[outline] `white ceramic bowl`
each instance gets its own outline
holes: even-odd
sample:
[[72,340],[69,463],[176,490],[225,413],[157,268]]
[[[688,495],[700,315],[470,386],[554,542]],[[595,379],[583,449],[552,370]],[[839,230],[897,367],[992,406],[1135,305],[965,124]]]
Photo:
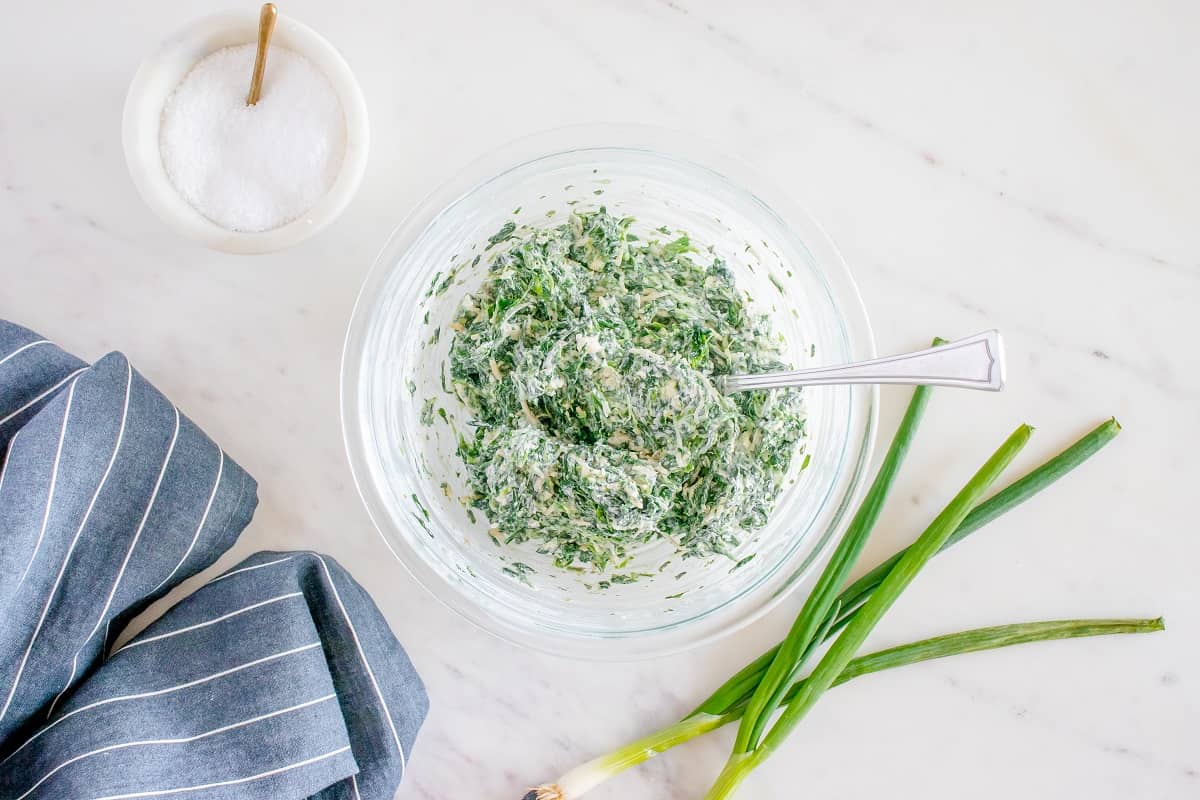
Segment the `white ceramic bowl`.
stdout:
[[162,111],[169,95],[198,61],[218,49],[257,41],[257,14],[226,14],[200,18],[168,38],[142,62],[129,88],[124,107],[122,139],[131,178],[145,201],[162,220],[181,234],[214,249],[241,254],[258,254],[285,249],[306,240],[331,222],[345,209],[361,182],[368,156],[369,130],[365,100],[351,69],[335,48],[315,31],[284,15],[279,17],[272,42],[308,58],[329,80],[341,101],[347,126],[345,151],[341,170],[329,192],[302,216],[278,228],[260,232],[228,231],[204,217],[185,200],[170,182],[161,158],[159,139]]
[[[637,233],[651,236],[659,225],[685,231],[726,258],[740,285],[752,293],[786,341],[786,360],[804,367],[870,359],[875,348],[864,308],[845,263],[820,228],[787,198],[742,166],[685,135],[640,128],[590,127],[564,129],[512,143],[481,159],[440,188],[410,215],[386,245],[362,290],[348,334],[342,375],[342,413],[349,457],[358,487],[385,540],[413,575],[447,604],[492,633],[550,652],[591,659],[629,659],[682,650],[735,629],[765,612],[797,585],[845,523],[864,479],[874,433],[876,389],[870,386],[806,388],[810,465],[795,457],[789,480],[766,528],[747,534],[731,557],[680,559],[667,541],[641,547],[622,571],[647,573],[636,583],[599,588],[597,575],[557,569],[534,543],[496,547],[483,514],[470,514],[460,501],[470,490],[454,447],[471,414],[441,387],[451,335],[439,335],[462,301],[484,279],[486,240],[507,222],[545,228],[562,220],[570,208],[589,209],[603,205],[621,216],[633,216]],[[429,427],[421,422],[425,400],[433,400],[448,413]],[[508,565],[517,560],[536,571],[517,581]],[[453,263],[462,265],[450,282],[441,283]]]

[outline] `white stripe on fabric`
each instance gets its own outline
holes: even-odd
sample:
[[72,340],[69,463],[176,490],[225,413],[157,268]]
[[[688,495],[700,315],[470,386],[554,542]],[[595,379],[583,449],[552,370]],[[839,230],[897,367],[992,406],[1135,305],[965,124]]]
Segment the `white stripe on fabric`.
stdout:
[[353,625],[338,592],[324,558],[317,553],[309,553],[320,562],[338,605],[349,629],[363,664],[389,724],[401,760],[402,770],[401,777],[406,773],[406,757],[385,699],[381,691]]
[[[18,584],[19,587],[30,569],[39,549],[44,536],[55,490],[57,474],[74,392],[75,384],[72,384],[69,390],[63,416],[63,420],[55,458],[53,464],[47,500],[40,533],[32,555]],[[10,707],[22,675],[26,666],[36,637],[36,633],[31,638],[24,653],[13,678],[11,686],[3,706],[0,710],[0,720],[2,720]]]
[[16,441],[21,431],[17,431],[9,441],[5,454],[3,464],[0,464],[0,489],[2,489],[4,482],[15,446]]
[[336,697],[336,693],[331,693],[322,697],[235,723],[230,724],[191,736],[165,739],[141,740],[110,745],[75,756],[53,768],[14,800],[23,800],[62,769],[90,757],[117,750],[142,746],[152,746],[189,743],[243,727],[322,703]]
[[258,602],[237,610],[204,622],[198,623],[175,630],[127,643],[116,652],[118,653],[156,641],[172,637],[184,633],[216,624],[223,621],[261,607],[294,597],[304,596],[302,592],[292,592]]
[[180,415],[178,409],[173,407],[175,420],[173,433],[149,500],[129,545],[123,561],[107,597],[104,605],[91,632],[84,641],[84,646],[95,635],[110,608],[141,535],[143,532],[155,504],[176,445],[180,428]]
[[[125,401],[121,403],[121,426],[116,431],[116,442],[113,446],[113,455],[108,457],[108,462],[84,513],[66,555],[59,569],[59,575],[54,578],[54,586],[50,591],[33,635],[35,639],[42,628],[55,596],[58,592],[72,555],[85,526],[89,520],[102,490],[106,484],[116,462],[116,456],[121,450],[121,444],[125,439],[125,428],[130,416],[130,395],[133,384],[133,367],[127,367],[125,375]],[[71,661],[71,676],[50,705],[46,715],[47,721],[54,713],[54,706],[59,704],[59,699],[71,684],[79,666],[79,652]]]
[[0,366],[21,353],[31,348],[39,345],[50,344],[49,340],[42,339],[30,342],[22,346],[0,359]]
[[[34,549],[20,578],[17,583],[17,589],[22,585],[38,554],[46,531],[57,484],[57,480],[69,417],[74,395],[75,384],[72,384],[68,391],[60,432],[52,467],[43,518]],[[4,713],[0,710],[0,720]]]
[[45,718],[47,720],[51,719],[58,702],[70,687],[78,670],[78,661],[80,653],[77,651],[72,659],[71,666],[71,671],[63,687],[55,697],[49,706]]
[[28,745],[64,721],[75,715],[94,708],[114,703],[147,698],[171,693],[206,683],[255,666],[302,652],[321,647],[322,642],[318,641],[264,657],[200,678],[167,688],[129,695],[119,696],[93,702],[72,710],[34,734],[2,761],[1,765],[14,757]]
[[348,745],[336,750],[289,765],[246,777],[200,785],[168,789],[155,790],[98,797],[91,800],[129,800],[133,798],[138,798],[189,792],[234,785],[241,784],[280,774],[325,760],[350,750]]
[[351,775],[352,786],[354,793],[355,800],[361,800],[361,796],[359,790],[356,779],[357,776]]
[[0,419],[0,428],[4,425],[61,388],[64,385],[88,369],[90,367],[81,367],[68,375],[58,383],[53,386],[31,400],[21,407]]
[[101,643],[101,655],[103,660],[107,660],[107,655],[104,654],[108,652],[108,643],[110,640],[110,631],[112,620],[111,618],[105,622],[105,631]]
[[[74,654],[71,673],[63,688],[53,700],[47,714],[48,720],[58,702],[70,687],[77,673],[78,659],[84,648],[96,633],[111,605],[134,550],[159,494],[165,474],[177,442],[180,426],[180,415],[178,409],[173,406],[174,414],[174,427],[172,436],[148,503],[130,544],[120,569],[94,627],[81,644]],[[131,384],[132,368],[127,361],[127,395]],[[105,641],[102,646],[107,645]]]
[[190,543],[177,564],[170,572],[150,593],[152,595],[170,580],[183,565],[195,546],[205,525],[217,494],[221,481],[225,456],[223,451],[218,446],[219,461],[215,480],[204,511]]
[[210,580],[206,585],[210,585],[219,581],[237,574],[270,566],[292,560],[295,556],[290,554],[289,556],[260,564],[248,566],[233,570]]

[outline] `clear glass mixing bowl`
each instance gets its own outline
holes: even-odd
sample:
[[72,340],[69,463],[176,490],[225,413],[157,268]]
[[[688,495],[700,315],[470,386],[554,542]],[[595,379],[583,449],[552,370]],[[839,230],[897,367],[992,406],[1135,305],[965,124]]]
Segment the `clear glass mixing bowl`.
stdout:
[[[633,128],[590,127],[555,131],[509,144],[478,161],[434,192],[394,231],[365,282],[349,327],[342,369],[342,418],[349,459],[361,496],[387,544],[417,580],[452,608],[496,635],[554,653],[598,659],[628,659],[680,650],[733,630],[765,612],[800,581],[844,523],[864,477],[874,435],[877,393],[873,387],[806,388],[808,467],[799,456],[766,528],[746,534],[733,558],[682,559],[667,541],[645,547],[621,571],[653,573],[635,583],[599,588],[601,576],[558,569],[531,544],[496,546],[482,512],[469,513],[461,499],[469,490],[455,449],[459,432],[467,431],[470,414],[441,386],[452,333],[446,329],[464,295],[480,286],[489,259],[470,264],[506,221],[528,226],[555,226],[570,210],[603,207],[634,219],[643,234],[662,225],[684,232],[727,259],[738,281],[786,338],[786,359],[797,366],[831,364],[874,357],[873,337],[856,286],[835,247],[809,217],[740,165],[679,134]],[[447,412],[427,427],[419,419],[429,397]],[[429,292],[460,264],[444,293]],[[519,579],[513,561],[530,565],[536,571]],[[758,554],[739,568],[733,566],[750,552]]]

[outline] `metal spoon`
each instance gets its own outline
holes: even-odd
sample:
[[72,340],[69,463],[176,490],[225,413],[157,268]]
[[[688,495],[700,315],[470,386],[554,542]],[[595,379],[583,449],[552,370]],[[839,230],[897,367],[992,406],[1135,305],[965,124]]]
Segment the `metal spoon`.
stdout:
[[838,366],[745,375],[722,376],[717,385],[724,394],[749,390],[796,387],[814,385],[859,384],[884,384],[935,385],[995,391],[1002,390],[1004,383],[1004,351],[999,331],[989,330],[972,336],[920,351]]

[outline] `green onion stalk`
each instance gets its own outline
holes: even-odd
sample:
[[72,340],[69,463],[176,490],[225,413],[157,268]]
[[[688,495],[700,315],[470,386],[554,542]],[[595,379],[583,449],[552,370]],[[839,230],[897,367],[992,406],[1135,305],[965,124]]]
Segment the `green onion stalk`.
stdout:
[[[736,720],[740,721],[783,644],[768,650],[728,680],[687,717],[630,744],[573,769],[556,782],[531,789],[524,800],[573,800],[613,775],[649,759],[670,748]],[[1051,485],[1095,454],[1121,431],[1116,419],[1109,419],[1057,455],[974,507],[940,547],[942,551]],[[808,661],[821,643],[844,629],[906,553],[905,549],[855,581],[830,602],[820,604],[826,614],[801,651],[788,671],[789,682]],[[927,400],[925,388],[917,389],[881,469],[862,505],[869,509],[881,502],[890,487]],[[764,714],[760,705],[756,729],[760,737],[767,718],[780,704],[790,704],[803,682],[797,682],[780,698],[777,686],[771,696],[771,710]],[[858,512],[845,538],[859,537],[878,517],[877,511]],[[1024,639],[954,651],[944,643],[936,658],[1039,639]],[[849,665],[833,685],[855,676]],[[835,556],[830,565],[844,574],[844,561]],[[985,635],[990,629],[951,635],[967,637]],[[1076,635],[1135,632],[1104,629]],[[853,541],[838,553],[861,547],[861,543]],[[1082,630],[1091,630],[1089,621],[1082,621],[1075,623]],[[902,647],[915,649],[926,643],[920,642]],[[1069,638],[1062,634],[1045,638]]]
[[[856,678],[877,672],[941,658],[1035,642],[1121,634],[1147,633],[1164,630],[1163,619],[1087,619],[1020,623],[981,628],[922,640],[890,648],[851,660],[831,685],[837,686]],[[554,783],[530,789],[522,800],[574,800],[619,773],[672,748],[742,718],[747,707],[745,699],[721,714],[697,713],[610,753],[574,768]],[[792,685],[784,697],[785,706],[801,693],[807,681],[806,677]]]
[[[1032,434],[1031,426],[1020,425],[970,479],[903,555],[825,653],[797,695],[784,709],[769,731],[765,730],[766,720],[753,714],[771,711],[771,706],[756,706],[754,701],[765,687],[761,683],[742,721],[733,751],[717,780],[706,796],[706,800],[721,800],[732,795],[743,779],[778,747],[842,672],[870,633],[927,562],[935,555],[1003,471],[1027,444]],[[787,656],[786,641],[773,661],[773,667]],[[760,740],[745,732],[764,730]]]

